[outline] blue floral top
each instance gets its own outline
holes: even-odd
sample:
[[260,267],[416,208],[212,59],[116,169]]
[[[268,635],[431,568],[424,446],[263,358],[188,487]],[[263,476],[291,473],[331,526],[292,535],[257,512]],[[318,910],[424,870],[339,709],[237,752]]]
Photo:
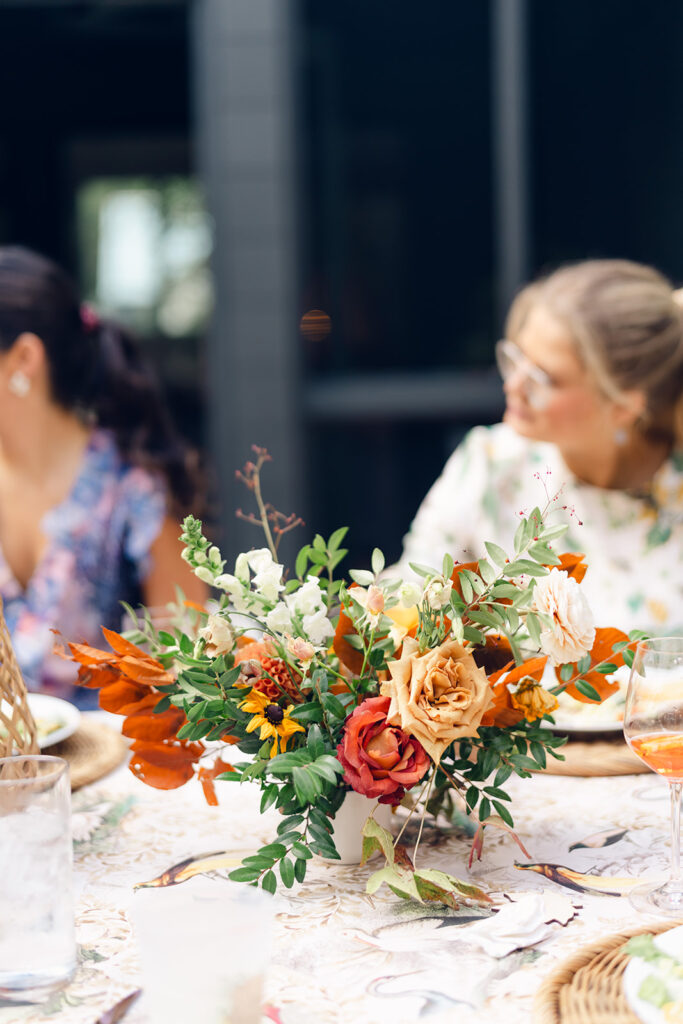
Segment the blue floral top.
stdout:
[[135,605],[140,602],[140,585],[149,568],[150,547],[159,533],[166,511],[166,490],[161,480],[142,468],[123,462],[111,433],[100,429],[93,431],[77,478],[67,499],[46,514],[41,525],[48,540],[46,549],[25,590],[16,580],[0,547],[0,591],[4,604],[4,613],[20,668],[29,688],[72,699],[89,692],[75,687],[76,665],[53,654],[55,637],[51,630],[58,629],[66,639],[101,646],[101,625],[119,630],[122,619],[121,599]]

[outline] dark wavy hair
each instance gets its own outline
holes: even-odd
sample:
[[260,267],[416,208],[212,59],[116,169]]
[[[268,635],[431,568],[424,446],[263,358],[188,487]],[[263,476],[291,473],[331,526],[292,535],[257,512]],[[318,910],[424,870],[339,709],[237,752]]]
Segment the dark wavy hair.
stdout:
[[46,351],[52,397],[56,403],[86,420],[92,419],[101,427],[112,430],[122,459],[161,475],[167,484],[172,512],[181,515],[188,511],[199,499],[200,478],[196,453],[186,445],[174,427],[157,378],[131,335],[111,320],[100,319],[81,306],[75,285],[68,275],[52,261],[24,247],[0,247],[0,350],[8,350],[22,333],[33,333],[41,339]]

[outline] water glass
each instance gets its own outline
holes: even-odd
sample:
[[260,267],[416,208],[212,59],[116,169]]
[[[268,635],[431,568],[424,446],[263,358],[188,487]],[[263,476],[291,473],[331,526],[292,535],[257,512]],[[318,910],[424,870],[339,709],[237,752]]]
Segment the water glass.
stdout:
[[266,892],[221,879],[200,876],[174,886],[138,889],[132,902],[131,916],[139,947],[143,978],[143,998],[151,1024],[185,1024],[189,1021],[200,1021],[204,1024],[260,1024],[262,1017],[263,982],[269,961],[274,899]]
[[22,755],[0,759],[0,998],[16,1001],[37,1002],[47,998],[69,981],[76,967],[76,952],[72,879],[71,809],[68,765],[62,758],[43,755]]
[[655,772],[664,778],[669,785],[671,805],[671,867],[669,880],[663,884],[647,884],[636,889],[630,895],[631,902],[639,911],[683,918],[683,877],[680,858],[680,810],[683,785],[683,636],[657,638],[641,641],[636,648],[627,692],[624,722],[625,739],[633,751]]

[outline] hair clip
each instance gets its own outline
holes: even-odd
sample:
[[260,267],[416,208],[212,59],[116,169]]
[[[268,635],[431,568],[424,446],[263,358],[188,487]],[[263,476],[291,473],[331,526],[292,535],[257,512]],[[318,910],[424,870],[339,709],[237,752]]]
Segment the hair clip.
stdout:
[[84,330],[89,333],[97,329],[100,325],[100,319],[94,308],[90,305],[86,303],[82,303],[80,307],[80,317]]

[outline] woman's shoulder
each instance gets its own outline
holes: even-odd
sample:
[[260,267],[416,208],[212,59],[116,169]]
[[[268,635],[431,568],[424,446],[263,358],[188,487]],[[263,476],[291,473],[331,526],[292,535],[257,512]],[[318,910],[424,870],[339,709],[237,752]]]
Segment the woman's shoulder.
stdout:
[[477,468],[484,469],[487,473],[523,471],[525,467],[536,468],[555,463],[554,447],[543,443],[528,440],[515,432],[506,424],[502,422],[491,426],[477,426],[469,431],[455,450],[446,464],[446,469],[456,470],[460,473],[468,473]]

